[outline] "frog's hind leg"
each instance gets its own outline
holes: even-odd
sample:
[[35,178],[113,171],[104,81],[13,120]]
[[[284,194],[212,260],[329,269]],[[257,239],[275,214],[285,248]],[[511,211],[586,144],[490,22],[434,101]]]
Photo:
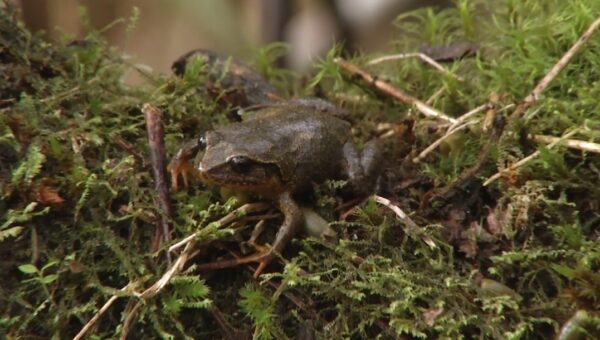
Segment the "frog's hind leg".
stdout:
[[264,251],[260,251],[255,254],[240,258],[213,262],[204,264],[198,266],[198,270],[211,270],[227,268],[255,262],[259,264],[253,275],[254,278],[258,278],[267,266],[274,258],[276,254],[280,254],[288,243],[296,233],[299,227],[303,222],[303,214],[301,209],[292,198],[290,193],[287,192],[282,194],[278,197],[278,204],[284,216],[284,221],[277,234],[272,247]]

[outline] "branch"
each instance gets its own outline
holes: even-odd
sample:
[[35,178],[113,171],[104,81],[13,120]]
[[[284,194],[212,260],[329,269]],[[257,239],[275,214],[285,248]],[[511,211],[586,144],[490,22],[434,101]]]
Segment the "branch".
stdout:
[[[170,233],[171,228],[169,220],[173,218],[173,211],[171,206],[165,166],[166,162],[165,158],[164,131],[162,121],[162,113],[160,109],[146,102],[141,109],[145,116],[153,172],[155,183],[155,189],[158,194],[159,204],[162,211],[161,218],[162,234],[162,238],[165,243],[170,243]],[[167,257],[169,264],[171,261],[170,254],[167,251]]]
[[410,105],[414,105],[423,115],[447,121],[451,123],[455,123],[456,119],[451,117],[427,104],[384,81],[377,79],[372,75],[353,64],[341,58],[335,58],[334,62],[351,74],[358,76],[364,80],[369,85],[403,103]]

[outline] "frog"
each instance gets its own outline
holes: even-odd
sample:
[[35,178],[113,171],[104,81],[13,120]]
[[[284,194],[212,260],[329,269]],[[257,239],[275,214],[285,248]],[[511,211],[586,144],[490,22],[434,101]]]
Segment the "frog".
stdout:
[[222,125],[206,132],[196,139],[186,143],[174,156],[168,167],[173,187],[178,188],[178,178],[182,177],[185,185],[189,186],[188,177],[194,177],[207,184],[235,191],[256,194],[275,203],[283,215],[283,221],[270,248],[245,257],[198,265],[198,270],[212,270],[255,262],[259,264],[253,275],[257,279],[274,257],[282,252],[304,223],[303,212],[297,198],[300,194],[311,190],[313,185],[329,180],[346,179],[353,193],[364,195],[372,191],[380,174],[382,155],[381,145],[377,139],[367,142],[360,153],[352,142],[351,125],[345,116],[345,112],[326,100],[315,98],[301,98],[286,101],[278,100],[270,104],[263,104],[244,120]]

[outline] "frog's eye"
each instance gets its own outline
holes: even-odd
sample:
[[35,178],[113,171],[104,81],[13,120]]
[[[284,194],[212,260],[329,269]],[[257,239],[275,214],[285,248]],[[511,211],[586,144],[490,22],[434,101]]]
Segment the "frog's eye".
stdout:
[[252,161],[248,158],[244,156],[234,156],[229,159],[228,162],[233,170],[236,172],[241,173],[245,173],[247,172],[251,169],[252,165]]
[[199,136],[197,140],[197,145],[200,150],[205,150],[207,145],[207,142],[205,134],[203,134]]

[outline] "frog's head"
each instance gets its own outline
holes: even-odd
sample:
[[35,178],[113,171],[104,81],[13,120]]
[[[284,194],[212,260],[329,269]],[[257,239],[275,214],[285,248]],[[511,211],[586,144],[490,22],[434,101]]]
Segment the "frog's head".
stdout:
[[218,132],[210,131],[198,139],[198,147],[205,150],[197,167],[201,180],[210,185],[216,185],[230,189],[258,193],[265,196],[273,196],[285,191],[278,163],[263,157],[260,152],[252,152],[257,148],[237,140],[230,140]]

